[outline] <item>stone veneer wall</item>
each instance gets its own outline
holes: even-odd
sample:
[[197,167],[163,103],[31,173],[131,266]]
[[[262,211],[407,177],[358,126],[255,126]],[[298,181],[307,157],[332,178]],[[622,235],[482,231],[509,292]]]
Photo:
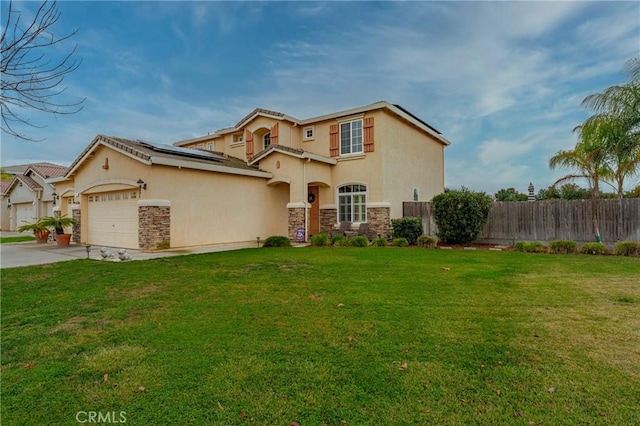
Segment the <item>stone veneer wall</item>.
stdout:
[[288,209],[288,238],[293,241],[297,240],[296,239],[296,228],[305,228],[305,208],[300,208],[294,207]]
[[390,207],[372,207],[367,209],[368,233],[370,239],[378,237],[383,238],[389,238],[391,235]]
[[333,230],[337,222],[337,209],[320,209],[320,232],[326,233],[330,234]]
[[162,248],[170,248],[170,224],[171,212],[170,205],[152,205],[149,203],[139,203],[138,209],[139,223],[138,232],[139,248],[143,250],[150,250]]
[[79,209],[73,209],[72,212],[72,217],[75,221],[75,223],[72,228],[72,241],[75,243],[80,244],[81,242],[81,210]]

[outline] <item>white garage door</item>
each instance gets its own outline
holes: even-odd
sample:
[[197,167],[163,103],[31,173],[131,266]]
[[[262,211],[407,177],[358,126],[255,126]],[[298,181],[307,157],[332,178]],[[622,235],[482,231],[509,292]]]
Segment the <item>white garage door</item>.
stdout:
[[104,246],[116,248],[138,248],[138,213],[137,198],[138,192],[134,190],[94,194],[88,196],[88,233],[87,242],[91,245]]
[[16,228],[24,225],[24,222],[34,223],[36,220],[35,213],[35,209],[32,203],[16,204]]

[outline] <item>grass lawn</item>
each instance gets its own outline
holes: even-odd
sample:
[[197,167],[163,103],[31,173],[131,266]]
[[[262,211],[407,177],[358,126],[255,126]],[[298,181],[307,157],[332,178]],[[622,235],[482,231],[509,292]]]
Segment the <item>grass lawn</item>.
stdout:
[[25,236],[5,237],[0,237],[0,244],[21,242],[32,241],[36,240],[34,236],[24,235]]
[[338,425],[465,424],[577,425],[601,424],[640,425],[640,259],[605,256],[530,254],[511,252],[429,250],[413,248],[292,248],[286,249],[254,249],[123,263],[78,260],[43,266],[2,270],[2,424],[77,424],[77,413],[93,411],[131,425],[191,424]]

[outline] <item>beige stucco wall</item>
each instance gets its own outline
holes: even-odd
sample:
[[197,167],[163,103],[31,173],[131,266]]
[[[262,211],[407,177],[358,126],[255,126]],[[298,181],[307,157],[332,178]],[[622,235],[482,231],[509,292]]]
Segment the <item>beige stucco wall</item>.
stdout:
[[444,190],[444,146],[423,132],[410,125],[405,125],[398,120],[390,119],[376,121],[376,139],[380,138],[384,142],[380,147],[380,153],[382,157],[382,174],[381,172],[383,199],[391,204],[391,218],[397,218],[402,216],[402,201],[413,201],[413,187],[419,188],[419,201],[429,201],[433,197]]
[[[135,182],[140,179],[147,183],[147,189],[141,191],[140,200],[169,200],[171,207],[171,247],[179,247],[255,240],[256,236],[262,239],[274,234],[285,235],[287,231],[287,204],[289,200],[289,185],[267,186],[265,178],[243,176],[156,165],[150,166],[106,147],[101,147],[81,165],[72,181],[61,182],[56,184],[61,194],[81,193],[80,202],[82,212],[81,231],[84,244],[88,233],[87,194],[137,187]],[[109,158],[109,170],[103,169],[105,158]]]

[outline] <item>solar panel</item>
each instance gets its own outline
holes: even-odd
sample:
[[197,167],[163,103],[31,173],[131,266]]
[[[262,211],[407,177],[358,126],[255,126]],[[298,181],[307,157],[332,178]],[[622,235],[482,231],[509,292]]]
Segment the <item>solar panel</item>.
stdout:
[[214,152],[185,148],[162,144],[158,144],[140,140],[136,141],[150,149],[157,152],[167,153],[177,155],[194,158],[218,161],[219,162],[225,160],[224,156]]

